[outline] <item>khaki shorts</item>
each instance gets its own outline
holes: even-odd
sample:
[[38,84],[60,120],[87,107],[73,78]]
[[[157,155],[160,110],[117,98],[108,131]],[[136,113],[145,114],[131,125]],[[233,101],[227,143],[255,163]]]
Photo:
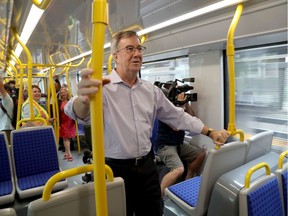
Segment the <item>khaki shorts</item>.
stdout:
[[160,158],[170,170],[171,172],[175,169],[180,167],[184,167],[183,162],[180,160],[185,160],[189,163],[193,161],[200,153],[204,151],[204,150],[199,147],[187,143],[183,143],[180,147],[180,153],[178,156],[177,147],[178,146],[164,146],[159,148],[157,154]]

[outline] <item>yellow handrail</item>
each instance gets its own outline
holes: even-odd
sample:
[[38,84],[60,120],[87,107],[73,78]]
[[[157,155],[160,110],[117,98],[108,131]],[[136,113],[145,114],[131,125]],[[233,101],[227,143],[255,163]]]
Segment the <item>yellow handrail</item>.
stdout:
[[[22,99],[23,91],[23,78],[24,70],[23,65],[19,58],[18,58],[13,50],[12,49],[11,53],[16,63],[19,65],[20,69],[20,80],[19,87],[18,98],[17,111],[16,128],[15,128],[16,130],[19,129],[20,125],[20,122],[18,125],[18,123],[20,120],[21,107],[23,102],[23,97]],[[19,80],[17,75],[16,78],[16,83],[18,83],[17,81]]]
[[[88,165],[82,166],[81,166],[63,171],[57,173],[52,176],[46,183],[43,190],[42,198],[44,201],[48,201],[50,198],[53,187],[56,183],[63,179],[77,175],[84,173],[93,171],[93,164]],[[113,173],[110,167],[106,165],[105,166],[105,173],[107,177],[107,180],[110,182],[114,181],[114,178]],[[106,182],[105,184],[105,191],[106,189]],[[96,195],[96,190],[95,193]]]
[[244,133],[242,130],[238,130],[236,129],[235,120],[235,77],[234,56],[234,45],[233,43],[234,33],[239,21],[241,15],[243,10],[243,5],[239,4],[234,15],[232,22],[228,31],[227,42],[227,48],[226,46],[227,52],[228,63],[229,79],[229,115],[228,132],[229,130],[231,136],[238,134],[240,135],[240,141],[244,141]]
[[278,164],[278,169],[283,169],[283,167],[284,157],[288,155],[288,150],[286,151],[284,151],[284,152],[280,154]]
[[265,162],[261,162],[263,163],[260,163],[254,166],[247,171],[245,178],[245,186],[243,187],[248,188],[250,187],[250,179],[252,174],[256,171],[263,167],[265,167],[266,173],[266,175],[270,175],[271,173],[269,165]]
[[34,5],[43,10],[45,10],[49,5],[51,1],[52,0],[41,0],[39,3],[39,0],[31,0]]
[[34,112],[33,106],[32,91],[32,87],[31,89],[32,83],[32,70],[33,64],[32,62],[33,60],[30,52],[26,46],[21,40],[15,28],[12,28],[12,31],[15,37],[18,42],[22,47],[27,56],[28,61],[27,65],[28,73],[28,94],[29,100],[30,116],[31,120],[34,120],[35,117]]
[[[104,154],[104,139],[103,135],[104,133],[103,122],[102,99],[102,86],[100,86],[98,92],[90,97],[91,101],[90,105],[91,115],[91,130],[93,131],[92,142],[94,169],[94,182],[96,211],[96,215],[106,216],[108,215],[107,200],[107,194],[105,184],[105,172],[104,167],[105,163]],[[92,51],[91,58],[92,56],[91,67],[94,71],[90,78],[102,80],[102,67],[104,55],[104,50],[103,50],[105,39],[105,28],[108,22],[107,17],[107,5],[106,0],[94,0],[92,4]]]

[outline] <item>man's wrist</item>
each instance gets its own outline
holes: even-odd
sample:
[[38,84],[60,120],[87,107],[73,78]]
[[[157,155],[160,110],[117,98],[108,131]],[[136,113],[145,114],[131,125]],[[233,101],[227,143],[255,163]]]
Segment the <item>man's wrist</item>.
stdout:
[[209,128],[206,134],[206,136],[210,137],[210,136],[213,131],[213,129]]

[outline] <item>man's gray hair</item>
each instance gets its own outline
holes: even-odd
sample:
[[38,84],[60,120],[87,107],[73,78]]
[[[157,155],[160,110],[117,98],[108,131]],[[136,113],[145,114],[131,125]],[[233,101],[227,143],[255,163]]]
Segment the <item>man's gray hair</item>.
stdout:
[[118,49],[118,45],[120,40],[124,38],[128,38],[130,37],[137,36],[140,42],[141,42],[141,38],[139,37],[135,31],[129,30],[127,31],[121,31],[117,33],[117,34],[112,37],[111,46],[111,52],[112,54],[116,52]]

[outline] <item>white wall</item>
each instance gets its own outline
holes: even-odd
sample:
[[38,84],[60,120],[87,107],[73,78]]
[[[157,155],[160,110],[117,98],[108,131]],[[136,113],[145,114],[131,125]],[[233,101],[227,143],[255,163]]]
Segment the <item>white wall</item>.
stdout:
[[[197,92],[198,96],[197,102],[193,102],[192,106],[195,111],[197,116],[207,125],[212,128],[217,129],[224,129],[224,104],[223,102],[224,98],[223,93],[222,54],[218,51],[209,52],[197,54],[191,54],[189,57],[189,64],[190,68],[189,70],[190,76],[195,78],[195,82],[193,84],[194,88],[193,92]],[[209,138],[202,135],[193,138],[193,143],[197,144],[201,146],[205,144],[207,146],[213,145]]]

